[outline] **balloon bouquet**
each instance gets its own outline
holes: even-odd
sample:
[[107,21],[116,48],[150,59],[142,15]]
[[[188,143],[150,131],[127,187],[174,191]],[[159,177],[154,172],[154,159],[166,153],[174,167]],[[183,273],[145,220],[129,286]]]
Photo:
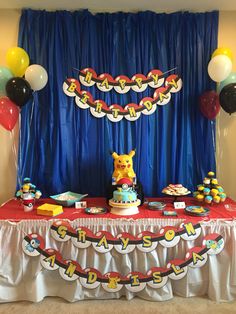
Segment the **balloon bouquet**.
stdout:
[[0,66],[0,123],[7,131],[12,131],[18,119],[19,113],[19,109],[25,105],[33,95],[33,91],[38,91],[42,89],[47,84],[48,76],[47,72],[42,66],[37,64],[29,65],[29,57],[25,50],[19,47],[13,47],[8,50],[6,56],[6,62],[8,67]]
[[203,115],[207,118],[211,120],[215,118],[219,112],[221,107],[229,114],[236,112],[236,73],[231,73],[232,67],[232,60],[233,58],[231,49],[225,48],[218,48],[213,52],[212,57],[208,65],[208,73],[211,79],[219,84],[218,89],[220,93],[218,94],[215,90],[206,91],[200,96],[199,101],[200,110]]

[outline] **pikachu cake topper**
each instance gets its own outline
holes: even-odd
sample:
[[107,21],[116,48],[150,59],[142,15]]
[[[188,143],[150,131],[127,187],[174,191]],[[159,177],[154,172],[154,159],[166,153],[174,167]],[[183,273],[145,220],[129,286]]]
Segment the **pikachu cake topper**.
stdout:
[[133,169],[133,161],[132,159],[135,154],[135,150],[131,150],[128,154],[119,155],[115,152],[112,153],[112,156],[114,160],[114,171],[112,176],[115,184],[119,184],[117,183],[122,179],[128,179],[133,183],[136,178],[136,175]]

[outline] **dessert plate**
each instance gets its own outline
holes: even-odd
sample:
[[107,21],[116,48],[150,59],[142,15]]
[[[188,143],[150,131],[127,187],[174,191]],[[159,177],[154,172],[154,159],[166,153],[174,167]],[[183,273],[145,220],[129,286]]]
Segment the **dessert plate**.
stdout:
[[209,215],[210,210],[207,208],[200,206],[189,206],[185,208],[185,212],[190,215],[195,216],[205,216]]
[[163,210],[165,208],[166,204],[163,202],[149,202],[148,205],[149,209],[152,210]]
[[102,207],[87,207],[89,208],[85,208],[85,213],[90,214],[103,214],[107,212],[107,209]]

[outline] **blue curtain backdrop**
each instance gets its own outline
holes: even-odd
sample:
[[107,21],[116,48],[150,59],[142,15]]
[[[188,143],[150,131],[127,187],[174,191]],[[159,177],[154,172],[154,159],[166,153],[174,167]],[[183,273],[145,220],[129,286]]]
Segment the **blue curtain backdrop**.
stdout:
[[[25,105],[21,113],[21,131],[18,175],[20,180],[26,176],[30,176],[32,180],[43,192],[45,196],[70,190],[76,192],[87,193],[91,196],[101,196],[105,194],[107,183],[112,180],[113,162],[110,152],[126,153],[135,148],[134,167],[138,178],[143,185],[146,197],[160,195],[162,188],[171,183],[181,183],[192,191],[209,170],[215,170],[215,123],[204,118],[199,111],[198,98],[204,91],[216,88],[208,76],[207,67],[211,54],[217,46],[218,20],[218,12],[200,13],[179,12],[170,14],[148,12],[130,13],[101,13],[93,15],[87,10],[71,12],[66,11],[48,12],[44,11],[24,10],[20,19],[19,38],[18,44],[26,50],[30,57],[30,62],[42,65],[48,71],[49,79],[48,84],[43,90],[34,93],[34,99]],[[63,80],[68,77],[78,78],[78,74],[73,68],[83,69],[91,66],[98,74],[109,73],[114,77],[123,74],[131,78],[136,73],[146,74],[153,69],[159,69],[164,72],[176,67],[175,73],[179,74],[183,81],[182,91],[172,95],[171,102],[164,106],[159,106],[154,114],[148,116],[142,115],[136,122],[130,122],[125,119],[117,123],[110,122],[106,117],[99,119],[92,116],[89,111],[81,109],[75,104],[74,99],[65,95],[62,89]],[[133,102],[138,104],[143,97],[153,95],[154,90],[150,88],[141,93],[130,92],[122,95],[115,92],[103,93],[94,87],[81,87],[85,90],[89,90],[94,99],[102,99],[109,105],[115,103],[123,105]]]

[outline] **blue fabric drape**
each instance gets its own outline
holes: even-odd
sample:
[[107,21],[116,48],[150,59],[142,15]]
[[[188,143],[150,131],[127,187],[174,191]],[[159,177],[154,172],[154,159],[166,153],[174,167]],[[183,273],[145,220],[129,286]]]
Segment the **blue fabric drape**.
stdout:
[[[24,10],[21,15],[19,33],[19,45],[27,51],[32,63],[40,64],[47,70],[49,77],[48,85],[41,91],[34,93],[34,99],[23,107],[21,114],[21,137],[19,153],[19,179],[29,175],[33,181],[43,192],[45,196],[70,190],[76,192],[87,193],[91,196],[101,196],[105,194],[107,183],[112,180],[113,162],[110,152],[126,153],[135,148],[134,167],[138,178],[143,184],[145,195],[150,196],[160,195],[162,188],[171,183],[181,183],[192,191],[209,170],[215,170],[215,123],[204,118],[199,111],[198,98],[202,93],[215,87],[207,73],[207,67],[211,54],[217,46],[218,12],[200,13],[179,12],[170,14],[157,14],[152,12],[128,13],[101,13],[93,15],[87,10],[71,12],[66,11],[48,12],[44,11]],[[179,74],[183,81],[183,87],[180,92],[172,95],[171,102],[164,106],[159,106],[154,114],[148,116],[142,115],[136,122],[130,122],[125,119],[117,123],[110,122],[106,117],[98,119],[92,116],[89,111],[78,108],[73,99],[63,94],[62,85],[66,77],[78,78],[78,74],[73,68],[81,68],[92,67],[98,74],[108,73],[115,77],[121,74],[131,77],[137,73],[147,74],[151,69],[159,69],[164,72],[176,67],[175,73]],[[102,99],[109,105],[116,103],[123,106],[128,103],[138,103],[144,96],[153,96],[154,90],[150,88],[141,93],[130,92],[122,95],[115,92],[103,93],[94,87],[81,87],[85,90],[89,90],[94,99]]]

